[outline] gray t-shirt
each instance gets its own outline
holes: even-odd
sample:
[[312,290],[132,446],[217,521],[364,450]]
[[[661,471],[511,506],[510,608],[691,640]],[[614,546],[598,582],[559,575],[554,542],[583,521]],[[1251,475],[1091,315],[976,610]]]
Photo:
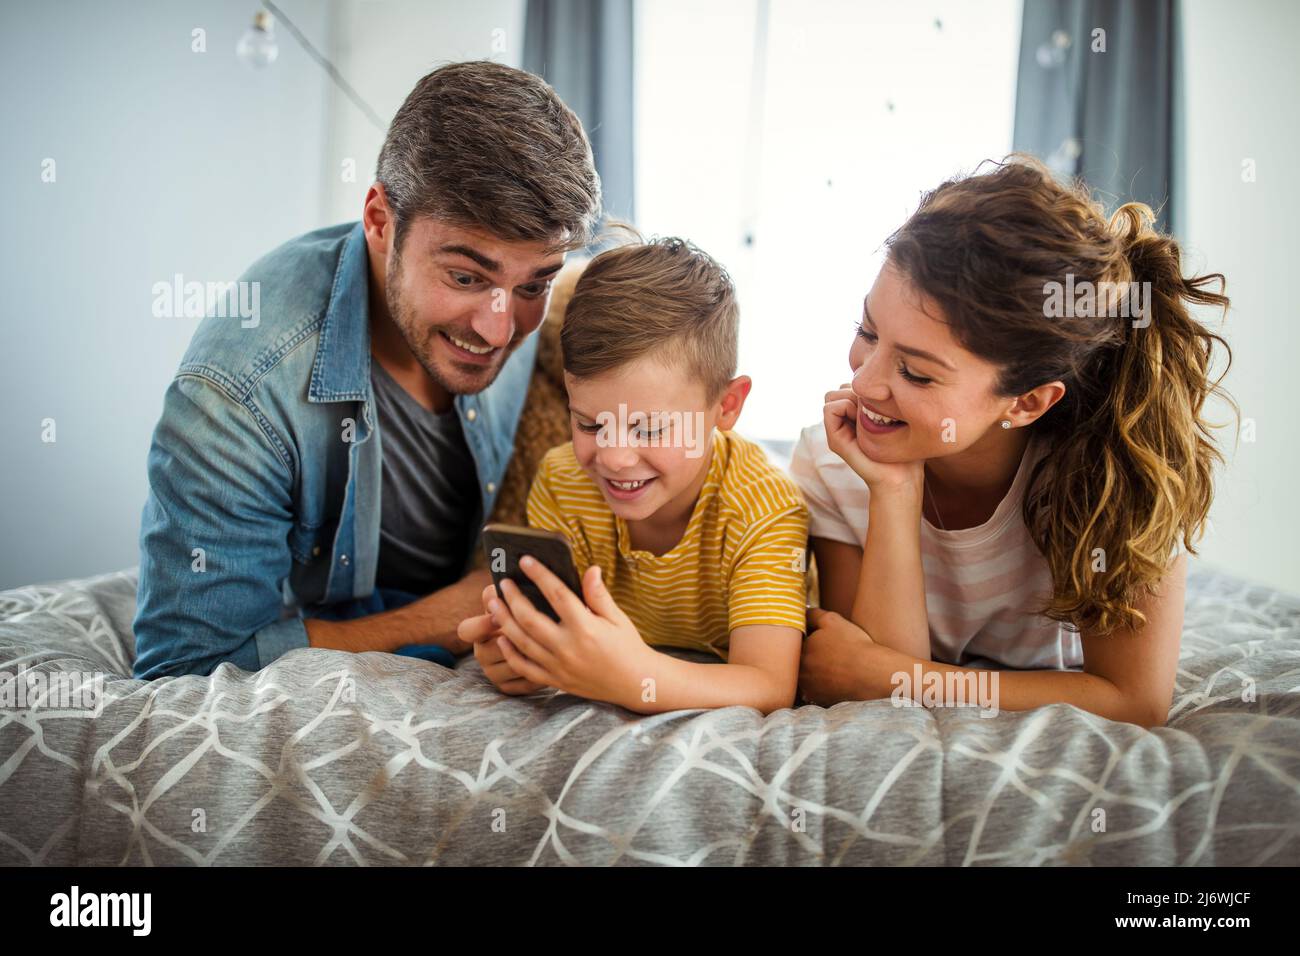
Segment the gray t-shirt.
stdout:
[[371,374],[382,447],[381,529],[376,585],[423,595],[460,580],[471,546],[476,539],[481,509],[477,471],[455,408],[439,415],[424,408],[372,357]]

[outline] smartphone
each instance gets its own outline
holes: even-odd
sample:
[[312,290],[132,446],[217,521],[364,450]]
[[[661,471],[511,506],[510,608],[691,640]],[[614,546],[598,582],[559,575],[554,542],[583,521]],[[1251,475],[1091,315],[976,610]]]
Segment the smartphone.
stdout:
[[535,607],[557,622],[561,619],[537,586],[518,566],[519,558],[526,554],[539,561],[566,584],[582,600],[581,584],[567,539],[557,532],[503,524],[487,524],[482,530],[482,540],[489,567],[498,596],[504,604],[505,599],[501,589],[501,580],[510,578]]

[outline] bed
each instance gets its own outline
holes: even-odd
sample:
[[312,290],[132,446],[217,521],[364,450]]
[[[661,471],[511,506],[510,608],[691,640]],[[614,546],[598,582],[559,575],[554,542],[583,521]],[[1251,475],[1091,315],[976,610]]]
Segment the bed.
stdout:
[[897,865],[1295,865],[1300,859],[1300,598],[1197,567],[1189,578],[1186,626],[1169,725],[1153,731],[1105,720],[1065,704],[984,718],[972,709],[897,708],[888,700],[782,710],[767,717],[744,707],[643,716],[551,691],[520,699],[499,695],[470,656],[453,669],[393,654],[296,649],[256,674],[223,663],[211,676],[132,680],[135,570],[0,592],[0,701],[33,671],[52,689],[57,672],[100,681],[97,706],[0,706],[0,863],[8,865]]

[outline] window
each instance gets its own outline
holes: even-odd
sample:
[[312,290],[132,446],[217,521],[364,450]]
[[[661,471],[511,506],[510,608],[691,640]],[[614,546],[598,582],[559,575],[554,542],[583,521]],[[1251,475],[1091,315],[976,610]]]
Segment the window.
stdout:
[[638,224],[647,235],[681,235],[722,261],[736,283],[742,308],[740,370],[755,381],[737,430],[755,438],[793,441],[802,426],[819,421],[823,395],[849,378],[847,358],[862,299],[880,267],[882,243],[916,205],[922,192],[988,158],[1001,159],[1011,148],[1022,0],[939,0],[924,4],[777,0],[639,0],[636,12],[636,204]]

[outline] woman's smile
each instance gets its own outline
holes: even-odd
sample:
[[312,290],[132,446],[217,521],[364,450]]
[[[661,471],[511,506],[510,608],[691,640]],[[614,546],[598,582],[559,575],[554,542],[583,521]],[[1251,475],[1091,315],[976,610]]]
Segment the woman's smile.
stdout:
[[885,416],[871,408],[864,403],[859,402],[858,424],[868,432],[874,434],[883,434],[896,431],[906,426],[906,422],[900,419],[896,419]]

